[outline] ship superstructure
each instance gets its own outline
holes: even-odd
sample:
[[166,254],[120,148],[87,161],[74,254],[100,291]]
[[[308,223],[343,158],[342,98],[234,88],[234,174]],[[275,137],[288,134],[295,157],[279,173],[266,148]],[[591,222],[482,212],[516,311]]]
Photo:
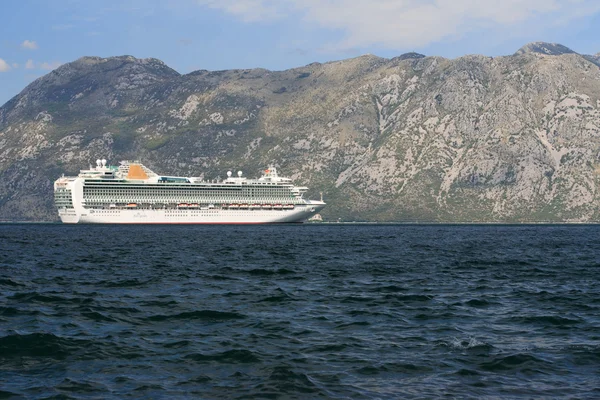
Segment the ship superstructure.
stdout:
[[227,180],[208,182],[198,178],[156,174],[139,162],[122,161],[119,166],[108,166],[105,160],[97,160],[95,167],[80,171],[77,177],[61,177],[54,182],[55,203],[61,220],[65,223],[174,223],[178,224],[269,223],[302,222],[320,211],[326,204],[322,201],[308,200],[303,197],[308,188],[294,185],[291,179],[278,176],[276,166],[271,166],[257,179],[247,179],[240,170],[235,177],[231,171],[227,172]]

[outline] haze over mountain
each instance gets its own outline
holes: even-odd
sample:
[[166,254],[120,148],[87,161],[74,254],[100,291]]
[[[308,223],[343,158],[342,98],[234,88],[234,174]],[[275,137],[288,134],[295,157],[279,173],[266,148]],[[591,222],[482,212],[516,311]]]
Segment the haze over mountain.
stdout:
[[368,56],[276,72],[261,69],[193,72],[183,76],[157,59],[139,59],[129,56],[104,58],[84,57],[60,67],[29,85],[0,109],[0,220],[56,220],[51,183],[63,173],[72,175],[99,157],[115,163],[122,159],[139,159],[159,173],[222,178],[228,169],[241,169],[251,177],[271,162],[279,166],[282,173],[311,188],[310,196],[317,197],[321,191],[329,205],[322,214],[328,219],[398,221],[599,221],[600,131],[600,55],[580,55],[561,45],[537,42],[524,46],[513,55],[493,58],[473,54],[452,60],[411,53],[390,59]]

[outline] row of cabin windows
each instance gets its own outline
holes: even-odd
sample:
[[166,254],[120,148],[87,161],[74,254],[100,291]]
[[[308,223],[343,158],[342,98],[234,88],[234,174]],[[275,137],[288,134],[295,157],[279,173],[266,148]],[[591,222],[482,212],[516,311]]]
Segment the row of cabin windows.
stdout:
[[215,198],[245,199],[252,198],[256,199],[267,198],[294,198],[295,196],[289,193],[284,194],[264,195],[251,195],[247,196],[241,195],[218,195],[200,196],[192,194],[179,194],[178,196],[168,195],[144,194],[138,193],[126,196],[122,195],[108,194],[92,194],[86,193],[84,197],[89,198],[99,197],[106,198],[146,198],[167,199],[190,198],[204,199]]
[[215,194],[198,196],[197,193],[176,193],[176,197],[174,193],[149,193],[139,192],[122,194],[118,193],[93,193],[85,192],[85,198],[88,199],[98,198],[105,199],[122,199],[126,200],[135,199],[152,199],[158,201],[186,199],[186,200],[193,199],[197,201],[212,200],[235,201],[241,201],[251,199],[257,200],[278,199],[291,199],[296,197],[290,193],[256,194],[244,195],[240,193],[231,195],[231,193],[223,194]]
[[189,203],[208,204],[212,203],[216,204],[227,203],[254,203],[261,204],[265,203],[269,204],[284,203],[295,203],[296,198],[279,198],[275,197],[271,198],[250,199],[220,198],[207,198],[199,199],[191,197],[190,198],[182,197],[175,199],[147,198],[141,197],[122,199],[111,197],[90,197],[84,199],[86,203],[149,203],[157,203],[161,204],[176,203]]
[[141,194],[162,195],[175,195],[179,196],[184,195],[198,195],[209,196],[213,195],[224,196],[230,196],[233,194],[248,196],[249,195],[282,195],[290,193],[292,192],[286,189],[264,190],[255,190],[233,193],[229,191],[220,191],[200,192],[191,190],[169,191],[145,190],[122,190],[100,189],[90,189],[86,188],[83,193],[90,194],[123,195],[127,195],[129,196]]

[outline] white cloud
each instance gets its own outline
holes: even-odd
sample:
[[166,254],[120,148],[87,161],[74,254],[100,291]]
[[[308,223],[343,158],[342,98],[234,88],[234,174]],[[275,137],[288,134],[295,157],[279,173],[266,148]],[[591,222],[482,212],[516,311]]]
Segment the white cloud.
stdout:
[[536,31],[553,29],[557,24],[566,24],[583,17],[593,15],[600,12],[600,0],[504,0],[496,2],[479,0],[197,0],[198,4],[221,10],[237,16],[246,22],[267,21],[283,17],[295,17],[306,23],[312,23],[324,28],[343,32],[344,36],[339,46],[346,48],[375,45],[391,48],[416,48],[449,39],[456,39],[478,29],[503,30],[526,27]]
[[35,68],[34,61],[32,59],[28,59],[26,63],[25,64],[25,68],[28,69],[33,69]]
[[53,70],[57,68],[62,65],[62,63],[57,61],[52,61],[54,62],[42,62],[39,67],[40,69],[47,70]]
[[0,58],[0,72],[6,72],[10,70],[11,68],[9,64],[7,62]]
[[38,48],[38,46],[36,42],[35,41],[25,40],[21,45],[22,48],[30,50],[34,50]]

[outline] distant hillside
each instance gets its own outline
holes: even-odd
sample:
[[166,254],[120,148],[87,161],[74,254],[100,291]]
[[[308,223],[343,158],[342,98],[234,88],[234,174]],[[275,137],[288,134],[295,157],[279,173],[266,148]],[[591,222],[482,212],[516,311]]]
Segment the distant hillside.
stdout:
[[537,53],[545,55],[554,55],[556,56],[566,54],[575,54],[575,52],[569,48],[560,44],[552,43],[538,42],[534,42],[528,44],[524,46],[514,54],[518,55],[530,53]]
[[452,60],[412,53],[390,59],[368,56],[276,72],[264,70],[197,71],[183,76],[156,59],[85,57],[62,66],[32,83],[0,109],[0,219],[56,220],[51,183],[63,173],[74,174],[98,157],[114,162],[124,159],[139,159],[158,172],[222,179],[228,169],[241,169],[249,176],[254,176],[269,163],[275,163],[284,174],[311,188],[310,196],[317,198],[322,191],[329,205],[322,214],[325,219],[397,221],[600,221],[600,55],[580,55],[559,44],[533,43],[506,57],[467,56]]

